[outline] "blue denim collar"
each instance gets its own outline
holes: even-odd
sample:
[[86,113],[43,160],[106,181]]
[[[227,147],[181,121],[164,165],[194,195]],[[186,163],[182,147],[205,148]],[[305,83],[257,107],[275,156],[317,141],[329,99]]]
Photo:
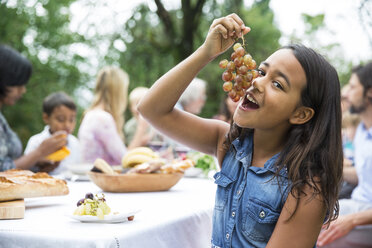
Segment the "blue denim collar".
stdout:
[[[278,169],[278,168],[275,164],[276,161],[280,154],[280,152],[271,157],[270,159],[265,162],[264,167],[258,167],[250,166],[251,164],[252,155],[253,147],[253,133],[250,134],[243,138],[236,138],[232,143],[233,146],[235,150],[235,158],[239,161],[240,161],[245,170],[249,168],[250,169],[254,171],[258,174],[268,172],[266,171],[271,171],[272,173],[276,173]],[[280,170],[279,175],[284,176],[282,177],[288,178],[287,168],[285,167],[284,166],[282,170]]]

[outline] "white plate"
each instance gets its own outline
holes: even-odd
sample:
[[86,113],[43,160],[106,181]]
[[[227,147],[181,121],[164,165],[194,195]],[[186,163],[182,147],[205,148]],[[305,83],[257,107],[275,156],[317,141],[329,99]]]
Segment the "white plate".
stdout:
[[107,215],[104,215],[104,219],[100,219],[96,216],[86,215],[69,215],[71,218],[82,222],[104,223],[118,223],[126,221],[128,221],[128,217],[133,216],[141,210],[135,209],[130,209],[132,210],[128,210],[120,212],[116,214],[112,214],[116,212],[114,211]]
[[184,173],[184,176],[187,177],[197,177],[203,173],[203,170],[200,168],[191,167],[187,169],[186,169]]
[[82,175],[86,175],[86,173],[90,171],[93,167],[93,164],[89,163],[79,163],[75,164],[68,164],[67,166],[68,170],[74,174]]

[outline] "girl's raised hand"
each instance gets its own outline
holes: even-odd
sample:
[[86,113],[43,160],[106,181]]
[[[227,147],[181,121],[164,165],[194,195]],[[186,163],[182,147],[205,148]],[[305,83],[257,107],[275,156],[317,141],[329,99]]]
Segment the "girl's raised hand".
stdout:
[[208,34],[205,41],[203,45],[210,59],[212,59],[224,52],[233,45],[237,38],[241,37],[249,32],[250,28],[245,26],[244,23],[239,16],[234,13],[224,17],[217,19],[215,19],[210,27]]

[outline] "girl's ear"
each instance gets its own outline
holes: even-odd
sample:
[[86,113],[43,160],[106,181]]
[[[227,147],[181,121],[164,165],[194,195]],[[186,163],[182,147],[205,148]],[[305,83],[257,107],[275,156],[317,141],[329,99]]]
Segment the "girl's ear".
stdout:
[[302,106],[298,108],[297,108],[290,118],[289,121],[291,124],[299,124],[297,125],[303,124],[307,122],[313,117],[315,112],[312,108],[303,106]]

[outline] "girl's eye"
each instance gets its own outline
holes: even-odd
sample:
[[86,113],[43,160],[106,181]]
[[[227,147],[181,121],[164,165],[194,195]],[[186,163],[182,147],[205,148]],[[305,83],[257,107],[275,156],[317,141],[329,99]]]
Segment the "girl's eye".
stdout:
[[275,81],[273,83],[275,87],[279,88],[279,89],[283,90],[283,88],[281,84],[279,82]]
[[265,76],[266,74],[262,69],[258,69],[257,71],[260,77],[261,76]]

